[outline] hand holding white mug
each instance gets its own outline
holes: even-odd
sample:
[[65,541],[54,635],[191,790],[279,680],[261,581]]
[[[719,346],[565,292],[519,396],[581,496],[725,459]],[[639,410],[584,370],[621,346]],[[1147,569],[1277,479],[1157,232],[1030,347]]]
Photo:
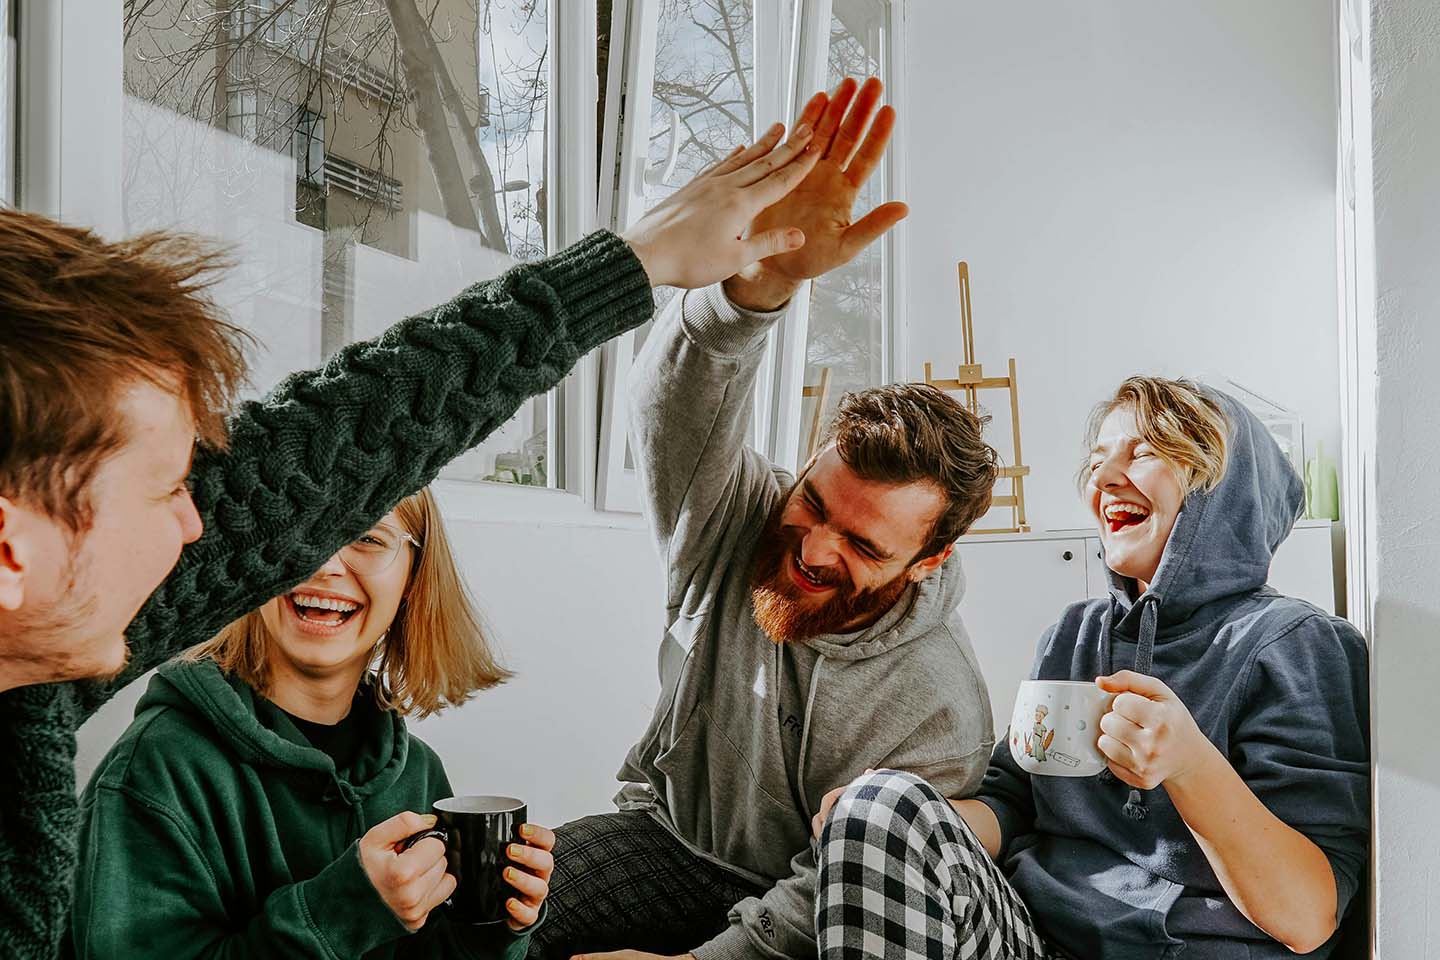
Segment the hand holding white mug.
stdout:
[[359,851],[362,867],[384,902],[407,929],[415,931],[422,927],[433,909],[447,900],[456,887],[456,879],[446,871],[445,843],[433,836],[425,837],[407,848],[406,841],[414,835],[435,827],[436,817],[405,811],[374,826],[359,840]]
[[1155,677],[1126,670],[1108,676],[1097,677],[1096,683],[1099,688],[1116,695],[1109,711],[1101,719],[1098,747],[1108,760],[1108,767],[1116,777],[1133,787],[1148,790],[1193,773],[1219,755],[1214,746],[1198,727],[1190,711],[1168,686]]

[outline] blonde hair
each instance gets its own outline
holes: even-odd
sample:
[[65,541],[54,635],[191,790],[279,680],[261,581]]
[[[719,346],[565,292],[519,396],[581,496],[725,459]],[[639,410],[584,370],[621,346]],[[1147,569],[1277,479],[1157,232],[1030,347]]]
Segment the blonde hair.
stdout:
[[[394,510],[405,529],[421,543],[413,551],[407,590],[371,667],[378,681],[373,687],[380,707],[422,719],[448,706],[460,705],[478,692],[502,683],[513,675],[501,665],[490,648],[485,627],[456,564],[435,499],[427,487],[401,501]],[[226,626],[215,637],[182,653],[182,660],[209,659],[263,693],[269,684],[268,650],[271,638],[258,608]]]
[[[1091,414],[1086,435],[1086,451],[1093,450],[1103,421],[1116,409],[1127,408],[1133,412],[1140,439],[1177,473],[1187,494],[1202,489],[1209,493],[1218,486],[1227,469],[1230,421],[1222,406],[1193,381],[1136,376],[1125,380],[1111,397],[1097,406]],[[1087,459],[1079,475],[1079,485],[1084,489],[1090,473]]]

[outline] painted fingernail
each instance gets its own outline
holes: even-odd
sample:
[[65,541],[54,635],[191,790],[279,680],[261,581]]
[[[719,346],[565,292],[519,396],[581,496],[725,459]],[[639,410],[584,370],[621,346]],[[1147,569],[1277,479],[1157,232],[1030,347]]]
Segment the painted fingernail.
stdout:
[[530,839],[535,835],[535,829],[532,825],[526,824],[521,826],[520,831],[523,838]]
[[512,868],[506,868],[505,873],[505,879],[511,881],[515,879],[517,875],[517,871]]
[[427,827],[433,827],[438,821],[438,816],[431,814],[429,815],[422,815],[422,819]]

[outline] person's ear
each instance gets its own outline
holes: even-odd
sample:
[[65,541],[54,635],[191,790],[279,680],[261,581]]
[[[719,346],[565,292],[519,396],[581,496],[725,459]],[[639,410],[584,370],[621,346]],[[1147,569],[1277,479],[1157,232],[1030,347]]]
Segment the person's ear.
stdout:
[[5,497],[0,497],[0,610],[17,611],[23,602],[26,573],[32,550],[29,541],[21,532],[20,508]]
[[940,568],[953,552],[953,543],[938,553],[916,562],[910,567],[909,576],[912,581],[917,583],[922,581]]

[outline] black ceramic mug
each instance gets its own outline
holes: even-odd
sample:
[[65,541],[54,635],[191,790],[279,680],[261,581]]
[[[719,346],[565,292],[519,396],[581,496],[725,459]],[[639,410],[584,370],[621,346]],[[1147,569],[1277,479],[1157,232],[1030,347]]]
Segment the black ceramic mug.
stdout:
[[428,836],[435,836],[445,843],[448,872],[456,878],[457,885],[447,904],[447,916],[453,922],[477,924],[493,923],[510,919],[505,902],[519,893],[504,880],[504,870],[513,864],[506,852],[510,844],[525,844],[518,830],[527,822],[527,805],[517,798],[498,796],[459,796],[436,801],[432,809],[438,820],[436,828],[406,839],[405,848]]

